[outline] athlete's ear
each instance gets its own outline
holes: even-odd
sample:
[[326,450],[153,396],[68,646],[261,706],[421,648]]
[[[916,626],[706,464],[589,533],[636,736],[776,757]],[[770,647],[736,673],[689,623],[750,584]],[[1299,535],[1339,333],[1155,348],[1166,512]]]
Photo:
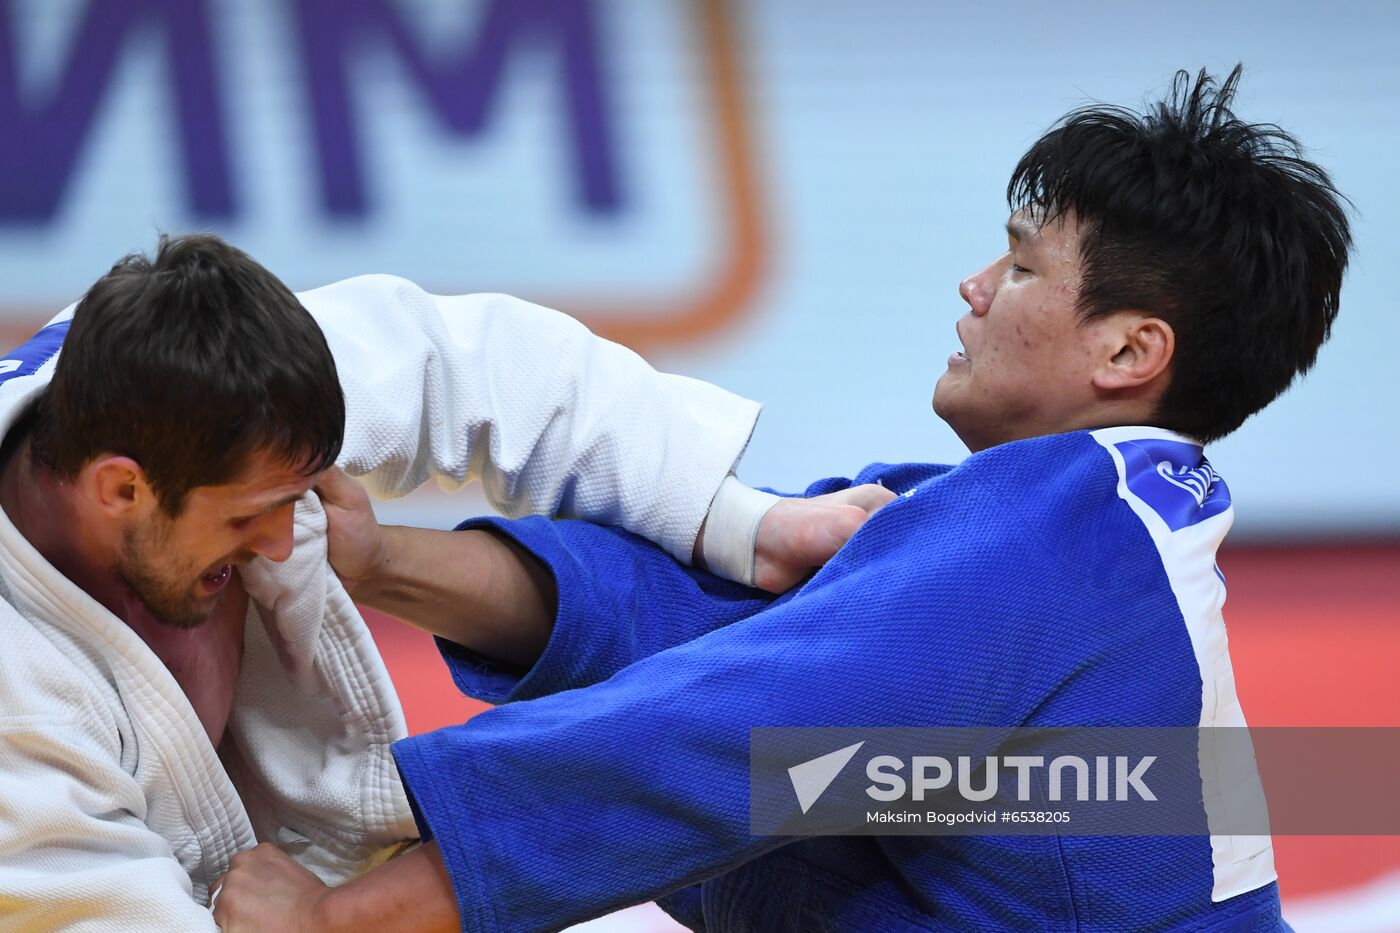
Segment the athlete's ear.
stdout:
[[1160,318],[1137,312],[1121,312],[1112,319],[1109,332],[1111,336],[1108,357],[1095,372],[1093,382],[1098,389],[1111,391],[1136,388],[1166,377],[1174,352],[1174,331],[1168,323]]
[[78,484],[81,491],[102,512],[113,518],[122,518],[147,509],[154,504],[154,494],[140,465],[130,457],[113,454],[102,454],[87,463],[79,473]]

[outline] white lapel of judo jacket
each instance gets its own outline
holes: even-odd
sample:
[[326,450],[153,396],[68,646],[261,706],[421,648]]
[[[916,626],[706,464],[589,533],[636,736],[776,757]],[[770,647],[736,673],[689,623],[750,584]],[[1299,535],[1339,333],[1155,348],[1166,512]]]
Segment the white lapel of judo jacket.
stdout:
[[[263,839],[276,841],[329,883],[343,882],[365,870],[388,848],[417,834],[389,747],[406,733],[401,707],[367,628],[326,561],[324,512],[313,495],[296,508],[294,555],[281,565],[262,560],[240,569],[251,598],[242,666],[220,760],[193,708],[170,672],[129,627],[55,570],[0,514],[0,611],[7,645],[0,671],[3,731],[0,833],[12,856],[0,859],[0,899],[28,903],[36,922],[45,910],[80,926],[89,913],[95,929],[214,929],[205,905],[210,884],[227,870],[231,856]],[[0,420],[4,430],[52,374],[52,360],[33,376],[0,386]]]

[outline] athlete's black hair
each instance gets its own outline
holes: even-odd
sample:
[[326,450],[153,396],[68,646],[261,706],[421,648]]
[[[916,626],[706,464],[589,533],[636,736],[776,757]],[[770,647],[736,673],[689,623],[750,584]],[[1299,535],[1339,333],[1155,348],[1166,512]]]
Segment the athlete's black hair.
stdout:
[[63,477],[74,477],[92,458],[110,451],[138,461],[167,515],[178,515],[189,489],[235,480],[253,451],[267,450],[308,476],[330,465],[338,456],[344,436],[345,406],[333,359],[319,327],[280,279],[239,250],[209,234],[161,238],[154,258],[134,253],[119,262],[89,289],[78,305],[51,382],[33,412],[33,449],[37,460]]
[[1170,382],[1155,413],[1158,424],[1209,442],[1231,432],[1284,391],[1296,376],[1310,369],[1335,320],[1351,238],[1343,199],[1325,170],[1305,158],[1297,140],[1275,125],[1244,123],[1230,110],[1242,69],[1238,64],[1219,86],[1203,69],[1194,79],[1185,71],[1177,72],[1169,96],[1141,113],[1114,106],[1091,106],[1068,113],[1030,148],[1015,168],[1006,191],[1011,209],[1028,208],[1044,223],[1071,213],[1081,226],[1083,276],[1079,311],[1086,319],[1126,309],[1142,309],[1166,319],[1177,335]]

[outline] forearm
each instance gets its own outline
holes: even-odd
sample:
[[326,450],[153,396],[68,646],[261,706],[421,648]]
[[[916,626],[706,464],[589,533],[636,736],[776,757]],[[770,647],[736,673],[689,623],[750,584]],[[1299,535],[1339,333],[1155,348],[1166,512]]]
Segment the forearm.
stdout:
[[331,889],[318,903],[315,929],[328,933],[374,930],[383,933],[433,933],[459,930],[460,923],[453,889],[436,843],[428,843],[386,863],[368,874],[340,888]]
[[515,542],[487,530],[441,531],[394,526],[383,526],[381,559],[360,578],[346,582],[349,593],[357,602],[396,617],[493,660],[527,669],[540,657],[553,629],[557,601],[554,580],[546,566]]
[[621,530],[582,523],[533,518],[515,521],[474,520],[472,528],[489,528],[548,569],[546,574],[555,587],[554,620],[547,644],[528,669],[502,669],[478,651],[443,651],[458,684],[468,695],[496,704],[543,696],[600,682],[633,662],[701,636],[760,610],[772,597],[682,566],[655,546]]

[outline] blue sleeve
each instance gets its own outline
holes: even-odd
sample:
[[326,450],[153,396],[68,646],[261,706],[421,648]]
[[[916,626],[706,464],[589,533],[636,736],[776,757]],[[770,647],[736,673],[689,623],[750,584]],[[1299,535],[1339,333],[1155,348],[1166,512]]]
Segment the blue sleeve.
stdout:
[[[457,895],[463,931],[518,931],[561,927],[695,884],[784,844],[784,838],[748,835],[749,728],[755,726],[938,724],[950,726],[1020,722],[1064,673],[1043,661],[1062,629],[1058,619],[989,636],[987,619],[1024,617],[1025,609],[1001,582],[1042,550],[1039,541],[1017,541],[1018,524],[986,490],[974,483],[943,497],[898,499],[869,522],[839,555],[793,598],[643,658],[594,685],[487,711],[469,723],[401,741],[393,749],[426,833],[437,839]],[[1002,533],[972,536],[968,522],[990,516],[1005,525]],[[949,523],[922,520],[947,511]]]
[[500,665],[459,645],[439,639],[439,647],[457,686],[468,696],[497,704],[533,698],[601,682],[631,663],[758,612],[773,600],[773,596],[679,564],[660,548],[621,529],[534,517],[519,520],[487,519],[464,523],[460,529],[489,529],[518,543],[546,566],[557,584],[556,622],[543,654],[528,671]]
[[[602,681],[630,663],[742,619],[772,603],[772,596],[681,565],[655,545],[621,530],[576,522],[553,522],[537,517],[513,521],[489,519],[466,521],[458,529],[488,529],[513,540],[551,570],[558,594],[555,626],[542,657],[527,671],[502,665],[452,642],[438,640],[439,648],[458,688],[467,695],[494,705],[533,698]],[[834,478],[816,481],[801,495],[809,497],[877,481],[900,494],[952,467],[921,464],[876,464],[867,465],[854,479]]]

